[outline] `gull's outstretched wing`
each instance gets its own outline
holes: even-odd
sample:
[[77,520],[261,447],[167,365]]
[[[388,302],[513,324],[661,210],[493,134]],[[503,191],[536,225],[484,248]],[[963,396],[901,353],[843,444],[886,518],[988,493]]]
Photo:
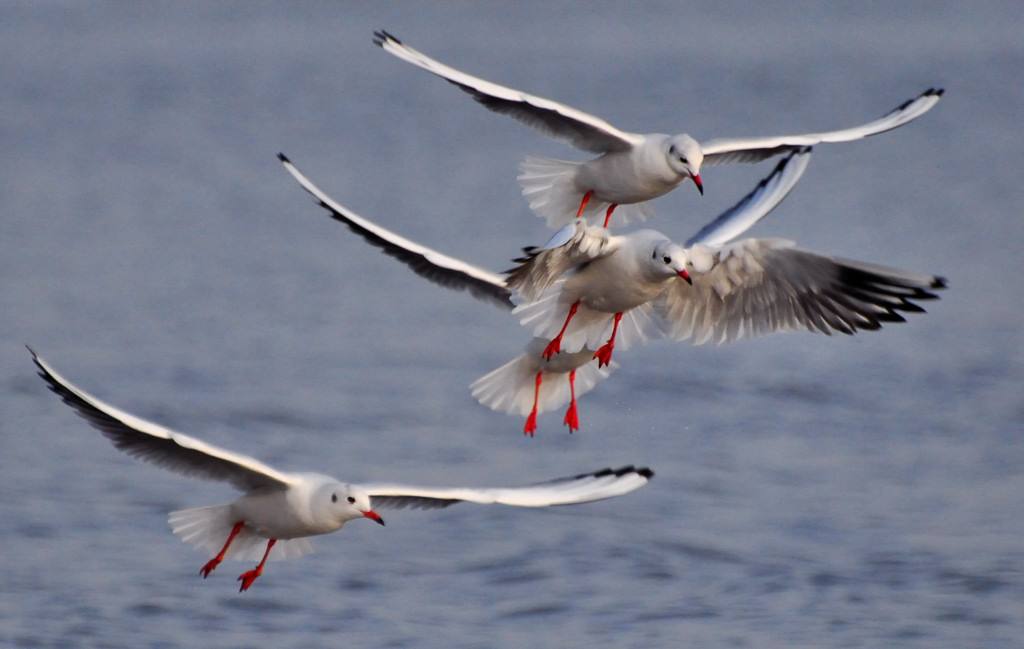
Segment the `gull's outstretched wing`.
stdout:
[[938,103],[945,90],[930,88],[915,98],[907,101],[881,118],[863,125],[836,131],[798,135],[746,138],[717,138],[700,143],[704,154],[703,167],[728,163],[755,163],[792,149],[825,143],[846,142],[882,133],[899,127],[925,114]]
[[459,502],[471,502],[483,504],[499,504],[527,507],[540,507],[575,504],[611,498],[629,493],[643,486],[654,476],[650,469],[627,466],[617,469],[606,469],[519,488],[439,488],[419,487],[397,484],[371,484],[358,486],[370,495],[372,505],[376,508],[402,508],[425,509],[446,507]]
[[643,136],[622,131],[599,118],[568,106],[478,78],[445,65],[408,46],[384,30],[374,33],[374,42],[392,55],[441,77],[469,94],[478,102],[492,111],[509,116],[550,136],[565,140],[578,149],[600,154],[612,151],[625,151],[642,142]]
[[743,233],[776,208],[793,188],[803,175],[811,158],[811,147],[806,147],[794,151],[788,156],[780,161],[770,175],[766,177],[747,195],[734,205],[706,225],[685,243],[684,247],[688,248],[698,243],[710,246],[720,246]]
[[719,343],[781,331],[798,330],[851,334],[858,330],[880,329],[883,322],[903,322],[902,312],[924,312],[913,300],[938,299],[933,290],[945,288],[945,279],[936,276],[902,271],[864,263],[829,257],[794,247],[791,242],[777,239],[744,239],[719,250],[711,250],[699,245],[688,250],[690,261],[699,269],[691,272],[693,286],[676,283],[660,298],[664,303],[658,307],[666,318],[669,337],[700,344],[709,340]]
[[128,454],[174,472],[202,479],[228,482],[243,492],[259,488],[284,487],[294,482],[293,478],[250,457],[225,450],[126,413],[92,396],[73,385],[56,372],[29,347],[40,375],[47,383],[50,389],[60,397],[91,425],[102,432],[119,449]]
[[328,210],[334,219],[347,225],[353,231],[386,254],[403,262],[414,272],[434,283],[447,288],[467,291],[476,298],[492,302],[505,308],[511,309],[510,293],[502,276],[448,256],[407,239],[376,224],[337,203],[304,176],[283,153],[277,156],[289,172],[307,192],[311,194],[321,206]]

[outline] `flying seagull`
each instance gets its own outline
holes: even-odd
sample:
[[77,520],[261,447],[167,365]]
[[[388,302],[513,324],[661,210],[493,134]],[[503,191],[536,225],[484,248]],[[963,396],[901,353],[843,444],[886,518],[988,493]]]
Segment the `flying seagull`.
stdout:
[[226,450],[137,417],[108,404],[70,383],[29,347],[38,371],[49,387],[93,427],[101,431],[119,450],[168,470],[201,479],[227,482],[244,494],[231,503],[175,511],[168,516],[172,531],[186,542],[216,555],[199,570],[205,578],[226,558],[260,561],[255,568],[238,576],[243,592],[261,575],[267,559],[287,559],[313,552],[308,537],[335,532],[351,520],[366,518],[385,525],[375,508],[443,508],[459,502],[494,503],[525,507],[540,507],[584,503],[623,495],[644,486],[654,473],[648,468],[625,467],[591,472],[525,487],[509,488],[435,488],[386,483],[354,484],[313,472],[282,472],[251,457]]
[[645,202],[665,194],[691,179],[702,194],[701,168],[724,163],[755,163],[779,154],[822,143],[848,142],[895,129],[927,113],[940,100],[944,89],[929,88],[878,119],[862,125],[834,131],[784,136],[713,139],[699,142],[688,134],[634,133],[623,131],[599,118],[572,107],[478,78],[446,65],[414,49],[384,30],[374,33],[374,43],[392,55],[445,79],[470,95],[484,107],[510,117],[599,157],[583,163],[530,156],[521,164],[520,184],[532,210],[546,219],[549,227],[557,228],[578,217],[607,227],[614,211],[617,225],[648,218],[654,211]]

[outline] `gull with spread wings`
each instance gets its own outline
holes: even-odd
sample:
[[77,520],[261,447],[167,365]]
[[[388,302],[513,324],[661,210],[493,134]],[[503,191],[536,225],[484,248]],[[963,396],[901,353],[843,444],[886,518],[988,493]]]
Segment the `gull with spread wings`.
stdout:
[[[562,353],[547,359],[541,354],[548,341],[534,338],[521,355],[474,381],[470,387],[473,396],[483,405],[497,411],[527,417],[523,432],[533,436],[537,426],[537,415],[569,404],[562,422],[572,431],[580,429],[576,399],[610,375],[619,365],[615,362],[602,366],[594,360],[594,352],[586,347],[575,353]],[[283,153],[278,155],[284,167],[332,218],[341,223],[389,256],[401,261],[417,274],[434,283],[453,290],[465,290],[476,298],[510,310],[514,307],[505,276],[479,267],[422,245],[383,227],[335,201],[299,171]],[[792,153],[779,161],[775,168],[743,198],[703,227],[691,240],[708,242],[728,240],[746,231],[780,204],[803,175],[810,160],[811,150],[807,148]]]
[[927,113],[940,99],[944,90],[930,88],[875,121],[842,130],[786,136],[711,139],[699,142],[688,134],[634,133],[623,131],[599,118],[572,107],[478,78],[446,65],[414,49],[383,30],[374,33],[374,42],[387,52],[440,77],[469,94],[484,107],[510,117],[584,151],[597,154],[598,158],[582,163],[530,156],[521,164],[520,184],[532,210],[546,219],[549,227],[560,227],[578,216],[607,227],[614,211],[617,226],[651,216],[654,210],[645,202],[669,192],[690,179],[702,193],[701,168],[724,163],[755,163],[777,155],[817,144],[852,141],[895,129]]
[[508,284],[522,301],[512,312],[535,336],[552,340],[543,353],[548,358],[565,348],[570,352],[601,345],[595,355],[601,365],[609,361],[617,342],[624,348],[658,338],[722,343],[782,331],[803,330],[828,334],[880,329],[883,322],[904,322],[901,312],[923,312],[914,301],[938,298],[932,291],[946,287],[944,278],[831,257],[798,248],[790,240],[749,238],[731,242],[710,231],[682,247],[655,230],[641,230],[616,237],[603,228],[576,221],[556,233],[545,247],[527,249],[518,266],[509,271]]
[[366,518],[385,525],[375,508],[442,508],[459,502],[494,503],[525,507],[542,507],[584,503],[623,495],[644,486],[654,473],[649,469],[629,466],[616,469],[606,469],[524,487],[510,488],[436,488],[387,483],[347,484],[324,474],[282,472],[246,455],[229,451],[129,414],[94,397],[66,380],[30,348],[37,369],[51,390],[123,452],[163,468],[192,477],[227,482],[244,493],[232,503],[174,511],[168,519],[174,533],[184,541],[215,555],[199,572],[206,578],[225,558],[260,561],[254,569],[239,575],[240,591],[247,590],[262,573],[267,560],[293,558],[313,551],[308,537],[335,532],[349,521]]

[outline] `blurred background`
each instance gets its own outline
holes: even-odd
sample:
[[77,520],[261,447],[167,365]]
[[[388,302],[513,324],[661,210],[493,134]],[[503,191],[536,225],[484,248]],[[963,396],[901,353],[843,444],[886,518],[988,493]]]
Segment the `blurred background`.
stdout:
[[[1007,647],[1024,635],[1024,355],[1020,266],[1024,24],[1020,3],[590,3],[11,3],[0,6],[0,141],[6,162],[0,178],[0,530],[5,564],[0,584],[0,642],[13,647],[181,646],[564,647]],[[503,311],[421,280],[326,217],[276,161],[280,151],[338,202],[416,241],[496,271],[550,233],[519,196],[518,164],[527,153],[582,160],[586,155],[482,108],[449,84],[381,52],[370,40],[380,27],[453,67],[594,113],[626,131],[688,133],[700,139],[822,131],[868,122],[931,86],[947,88],[937,108],[908,127],[855,143],[819,147],[801,184],[751,235],[789,237],[810,250],[948,277],[949,289],[906,322],[852,337],[792,333],[714,347],[664,341],[615,355],[623,368],[580,400],[581,431],[569,435],[558,411],[541,416],[535,439],[522,436],[522,419],[488,411],[469,397],[470,381],[519,354],[530,336]],[[196,576],[206,558],[169,534],[168,511],[233,499],[230,488],[179,477],[124,456],[52,396],[34,374],[26,343],[82,388],[130,412],[287,469],[320,471],[347,480],[509,486],[628,463],[650,465],[658,475],[645,489],[617,500],[543,511],[463,505],[439,512],[393,512],[386,528],[356,523],[316,542],[317,555],[271,565],[253,589],[240,596],[233,578],[251,566],[230,561],[205,581]],[[707,168],[703,199],[689,184],[658,200],[654,227],[681,241],[751,189],[772,164]]]

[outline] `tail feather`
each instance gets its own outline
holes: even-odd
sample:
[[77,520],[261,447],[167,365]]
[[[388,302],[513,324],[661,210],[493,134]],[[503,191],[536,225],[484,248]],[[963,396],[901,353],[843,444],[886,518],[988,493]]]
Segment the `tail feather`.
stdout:
[[[211,556],[216,555],[222,548],[237,520],[233,514],[231,504],[224,504],[173,511],[169,514],[168,521],[173,533],[183,541]],[[244,526],[232,542],[225,554],[225,558],[248,561],[258,561],[263,557],[268,539],[253,532],[249,526]],[[278,540],[268,556],[268,560],[282,560],[298,557],[313,552],[312,543],[306,538]]]
[[[574,221],[584,194],[574,185],[575,172],[581,163],[543,157],[529,156],[520,165],[521,173],[518,177],[522,192],[533,212],[546,219],[549,227],[556,229]],[[608,225],[619,227],[635,221],[642,221],[654,215],[654,210],[647,202],[617,206]],[[591,198],[581,215],[589,224],[601,226],[604,222],[609,203]]]

